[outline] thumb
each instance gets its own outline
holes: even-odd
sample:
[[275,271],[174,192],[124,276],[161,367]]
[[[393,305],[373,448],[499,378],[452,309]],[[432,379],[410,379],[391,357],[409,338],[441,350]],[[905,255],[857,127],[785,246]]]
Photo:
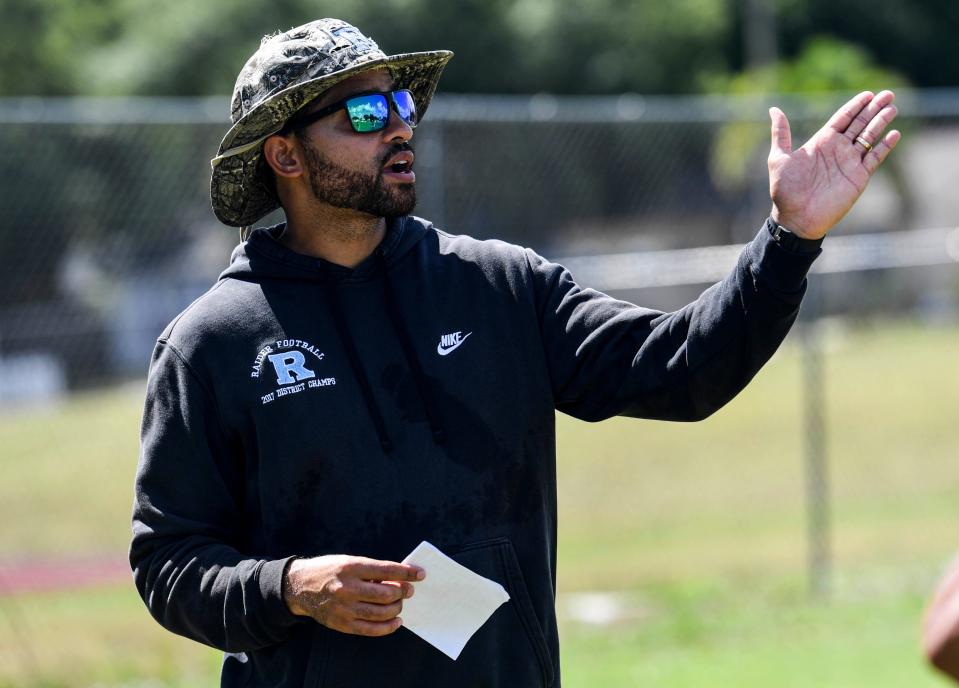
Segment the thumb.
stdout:
[[776,107],[770,107],[769,112],[771,120],[771,140],[770,157],[780,154],[788,154],[792,152],[791,132],[787,118],[783,111]]

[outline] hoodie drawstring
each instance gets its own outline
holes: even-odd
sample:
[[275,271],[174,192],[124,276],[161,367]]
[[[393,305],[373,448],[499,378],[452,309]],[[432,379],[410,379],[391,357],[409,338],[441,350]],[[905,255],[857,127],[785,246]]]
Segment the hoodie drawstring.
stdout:
[[360,362],[352,335],[346,321],[336,285],[330,285],[330,299],[336,329],[340,336],[346,350],[351,368],[359,384],[368,412],[375,427],[382,450],[388,454],[392,452],[392,444],[388,436],[384,419],[375,401],[370,383]]
[[[394,295],[387,264],[382,252],[376,251],[384,277],[384,296],[388,315],[399,340],[404,355],[414,378],[414,383],[426,413],[433,439],[436,444],[443,444],[446,440],[446,434],[439,422],[438,406],[427,381],[426,376],[413,348],[408,332],[402,319]],[[388,454],[392,452],[392,443],[388,435],[384,419],[373,394],[372,387],[360,361],[340,300],[337,286],[333,284],[329,287],[330,301],[336,329],[346,350],[351,368],[359,384],[362,395],[383,451]]]
[[427,382],[425,374],[416,355],[404,323],[400,315],[393,291],[393,286],[389,276],[389,270],[383,252],[377,251],[384,278],[384,294],[388,313],[414,378],[414,382],[424,407],[430,426],[433,439],[436,444],[443,444],[447,438],[438,420],[438,409],[435,399]]

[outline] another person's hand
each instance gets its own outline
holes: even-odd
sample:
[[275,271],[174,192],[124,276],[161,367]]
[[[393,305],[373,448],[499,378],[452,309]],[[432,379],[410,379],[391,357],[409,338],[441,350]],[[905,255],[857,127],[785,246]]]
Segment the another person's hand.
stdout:
[[922,631],[922,647],[928,661],[941,671],[959,681],[959,557],[953,562],[939,583],[936,590],[930,600],[924,616]]
[[413,595],[412,582],[422,580],[426,574],[421,568],[400,563],[345,555],[329,555],[308,559],[294,559],[286,570],[283,588],[285,601],[293,614],[312,618],[319,623],[339,632],[368,636],[383,636],[396,631],[402,624],[399,614],[402,609],[402,601]]
[[802,238],[815,239],[823,237],[849,210],[865,189],[869,180],[900,139],[900,132],[894,130],[883,136],[883,132],[896,116],[898,110],[892,105],[894,94],[887,90],[875,95],[870,92],[860,93],[840,108],[818,132],[799,149],[793,151],[790,127],[785,115],[779,108],[771,107],[772,141],[768,162],[773,220]]

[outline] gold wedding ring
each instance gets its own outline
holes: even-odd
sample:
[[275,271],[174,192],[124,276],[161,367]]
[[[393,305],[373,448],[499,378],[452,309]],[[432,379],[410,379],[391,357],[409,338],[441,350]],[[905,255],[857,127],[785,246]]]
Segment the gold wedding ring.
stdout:
[[866,139],[861,136],[857,136],[855,139],[855,142],[858,143],[864,147],[867,153],[873,149],[873,145],[866,140]]

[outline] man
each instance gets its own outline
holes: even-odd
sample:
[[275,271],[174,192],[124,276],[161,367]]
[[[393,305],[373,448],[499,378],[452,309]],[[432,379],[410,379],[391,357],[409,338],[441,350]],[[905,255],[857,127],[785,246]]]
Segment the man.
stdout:
[[[144,417],[130,558],[138,588],[154,617],[169,629],[226,651],[221,680],[224,686],[559,686],[559,653],[555,612],[556,519],[554,410],[591,421],[618,415],[679,420],[703,419],[737,394],[781,343],[798,311],[808,270],[827,231],[845,214],[900,136],[883,132],[896,113],[890,92],[859,94],[804,146],[793,152],[785,114],[772,108],[771,217],[744,251],[731,274],[687,307],[670,315],[640,308],[578,286],[564,269],[520,247],[448,234],[413,216],[415,179],[410,141],[451,53],[441,51],[387,57],[355,28],[335,20],[321,20],[267,39],[243,69],[236,84],[230,128],[213,163],[212,196],[215,215],[228,225],[246,226],[281,205],[287,222],[249,235],[214,288],[188,308],[161,335],[152,361]],[[505,586],[511,598],[476,632],[455,663],[401,626],[401,606],[428,572],[397,562],[426,539],[468,568]]]

